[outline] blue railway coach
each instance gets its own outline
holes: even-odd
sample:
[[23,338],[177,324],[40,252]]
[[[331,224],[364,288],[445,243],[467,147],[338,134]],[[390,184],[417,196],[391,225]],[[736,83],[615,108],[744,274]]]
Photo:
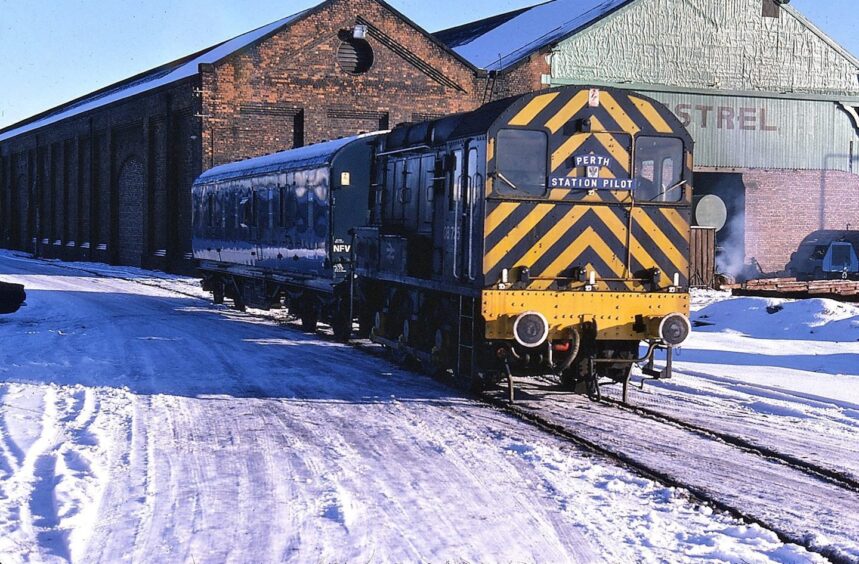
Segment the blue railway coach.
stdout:
[[306,329],[314,329],[321,315],[338,330],[348,331],[351,311],[336,304],[349,302],[343,282],[348,271],[351,252],[350,229],[367,221],[372,145],[379,134],[367,134],[335,140],[216,167],[199,176],[192,188],[194,234],[193,247],[203,278],[204,289],[212,292],[216,302],[221,303],[226,295],[241,309],[247,306],[264,309],[286,302],[300,317]]

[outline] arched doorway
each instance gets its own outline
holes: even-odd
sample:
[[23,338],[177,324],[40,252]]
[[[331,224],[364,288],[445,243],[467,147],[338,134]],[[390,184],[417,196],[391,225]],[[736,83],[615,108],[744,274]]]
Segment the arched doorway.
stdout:
[[144,167],[142,162],[134,157],[129,157],[121,167],[118,179],[118,256],[120,264],[135,266],[140,266],[144,249]]

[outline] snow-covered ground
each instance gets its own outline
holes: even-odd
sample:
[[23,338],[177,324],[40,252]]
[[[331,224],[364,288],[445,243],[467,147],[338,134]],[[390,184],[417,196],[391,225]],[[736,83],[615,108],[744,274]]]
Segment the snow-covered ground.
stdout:
[[[782,544],[773,532],[739,522],[689,501],[683,493],[661,486],[437,384],[357,350],[204,302],[194,280],[131,269],[43,262],[0,251],[0,279],[25,283],[28,306],[0,320],[0,563],[43,562],[518,561],[644,561],[804,562],[821,560],[798,546]],[[678,377],[635,394],[680,406],[701,403],[700,411],[741,410],[786,436],[801,423],[828,437],[827,449],[842,430],[855,444],[858,318],[848,309],[818,315],[787,305],[750,326],[737,326],[737,314],[753,307],[721,296],[699,296],[714,302],[698,312],[716,324],[701,329],[681,354]],[[787,322],[808,329],[810,338],[761,332]]]
[[633,392],[632,401],[708,428],[739,436],[756,444],[788,454],[859,479],[859,305],[821,299],[799,300],[752,298],[733,298],[722,292],[697,292],[694,297],[692,318],[697,327],[676,358],[674,379],[646,384],[644,390]]

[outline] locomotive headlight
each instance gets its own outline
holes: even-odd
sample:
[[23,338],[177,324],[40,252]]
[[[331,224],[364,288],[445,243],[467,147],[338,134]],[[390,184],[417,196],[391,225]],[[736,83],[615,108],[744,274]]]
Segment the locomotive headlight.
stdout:
[[669,345],[674,346],[682,344],[688,337],[691,332],[691,324],[686,316],[678,313],[672,313],[661,320],[659,327],[659,335],[662,340]]
[[529,311],[519,315],[514,322],[513,331],[516,342],[525,347],[532,348],[536,347],[544,343],[548,337],[549,331],[549,326],[545,316],[538,312],[533,311]]

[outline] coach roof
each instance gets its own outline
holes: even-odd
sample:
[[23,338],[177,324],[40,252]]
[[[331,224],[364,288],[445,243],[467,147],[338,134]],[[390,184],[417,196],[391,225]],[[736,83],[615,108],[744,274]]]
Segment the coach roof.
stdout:
[[365,139],[370,140],[383,132],[357,135],[315,144],[236,162],[225,164],[211,169],[202,174],[194,184],[200,184],[230,180],[237,178],[286,172],[311,168],[321,167],[331,163],[338,153],[354,141]]

